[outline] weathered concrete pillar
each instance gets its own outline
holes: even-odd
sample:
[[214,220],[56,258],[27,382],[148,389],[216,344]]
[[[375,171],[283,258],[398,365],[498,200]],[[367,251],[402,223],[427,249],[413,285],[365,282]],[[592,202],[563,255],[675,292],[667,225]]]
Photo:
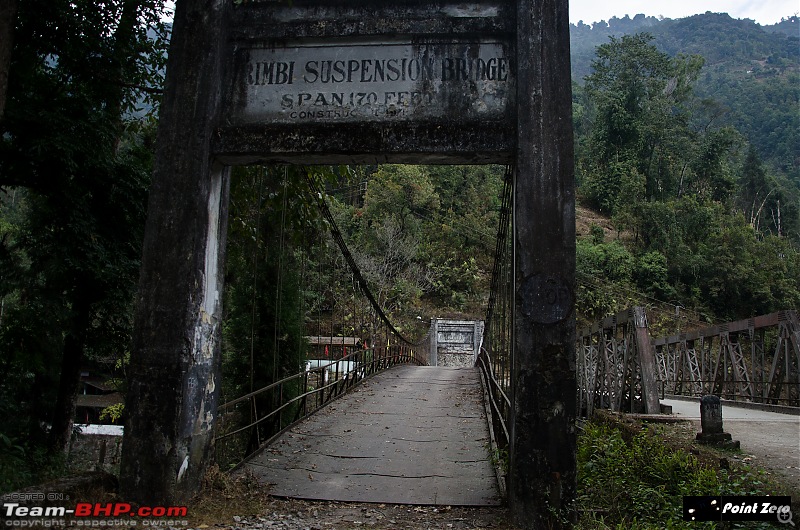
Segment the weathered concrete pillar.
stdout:
[[219,388],[219,347],[222,285],[228,198],[228,169],[213,165],[210,150],[212,124],[218,112],[221,72],[220,47],[224,42],[223,0],[178,0],[176,8],[152,185],[150,193],[126,401],[127,415],[121,467],[121,493],[126,500],[153,505],[163,505],[183,501],[195,493],[205,469],[212,436]]
[[430,366],[438,366],[438,319],[433,318],[431,322],[430,347],[429,359],[428,360]]
[[658,382],[655,352],[650,338],[645,308],[638,306],[632,309],[635,331],[636,351],[638,352],[641,383],[645,412],[649,414],[659,414],[661,409],[658,392]]
[[721,400],[718,396],[710,395],[706,395],[701,398],[700,403],[701,425],[702,432],[696,434],[696,440],[700,443],[706,444],[721,445],[738,448],[740,444],[739,441],[733,441],[731,434],[724,432],[723,425]]
[[569,525],[574,516],[576,477],[575,446],[576,382],[574,295],[575,247],[575,220],[568,12],[568,0],[517,0],[517,106],[518,110],[516,168],[514,195],[515,257],[515,312],[513,366],[513,413],[510,432],[509,506],[515,523],[526,528],[556,528]]

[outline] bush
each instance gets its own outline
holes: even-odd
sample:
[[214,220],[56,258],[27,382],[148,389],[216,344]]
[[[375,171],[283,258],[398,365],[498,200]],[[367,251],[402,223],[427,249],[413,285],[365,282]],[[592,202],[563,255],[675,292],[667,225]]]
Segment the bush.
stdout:
[[[646,527],[690,527],[682,519],[682,496],[687,495],[720,495],[720,483],[715,471],[701,465],[695,457],[682,451],[675,451],[660,440],[646,432],[639,433],[627,444],[619,430],[603,425],[588,423],[578,442],[578,496],[580,505],[591,514],[588,520],[613,526],[620,525],[625,528]],[[696,522],[690,528],[697,528]]]
[[[683,495],[757,495],[776,494],[775,488],[766,483],[763,472],[746,466],[718,470],[702,463],[693,455],[682,449],[673,447],[662,438],[647,430],[638,431],[638,423],[633,426],[626,425],[624,432],[614,424],[588,422],[578,440],[578,507],[582,515],[579,528],[610,528],[643,529],[680,528],[684,529],[715,528],[716,523],[685,522],[682,517]],[[749,523],[747,527],[772,528],[771,523]]]
[[667,258],[661,253],[657,251],[651,251],[644,254],[637,260],[636,269],[634,275],[638,288],[648,295],[669,300],[675,296],[675,291],[669,282],[668,275]]
[[0,433],[0,494],[14,491],[61,476],[66,471],[64,454],[50,454],[43,447],[30,445]]

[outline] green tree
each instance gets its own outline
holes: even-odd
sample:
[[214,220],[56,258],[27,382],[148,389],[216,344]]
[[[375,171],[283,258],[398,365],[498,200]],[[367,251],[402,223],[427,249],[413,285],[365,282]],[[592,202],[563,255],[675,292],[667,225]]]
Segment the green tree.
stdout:
[[675,295],[675,289],[669,284],[667,258],[661,253],[657,251],[649,251],[638,258],[636,268],[634,275],[637,287],[644,293],[652,297],[664,300],[671,300]]
[[588,164],[583,165],[587,174],[583,176],[587,198],[602,211],[613,214],[624,207],[654,198],[675,194],[675,180],[679,173],[680,153],[692,139],[684,108],[691,95],[691,87],[702,66],[702,59],[696,56],[671,58],[660,52],[651,43],[653,37],[645,33],[619,38],[611,37],[610,42],[597,48],[597,57],[592,64],[592,72],[586,79],[586,90],[593,116],[587,149]]
[[363,218],[369,224],[381,224],[387,217],[393,219],[401,235],[410,235],[418,238],[423,224],[423,219],[432,212],[436,212],[440,206],[440,200],[428,171],[423,166],[389,165],[380,167],[369,181],[364,200]]
[[702,281],[699,288],[710,309],[720,316],[727,319],[742,318],[794,307],[800,303],[800,255],[795,247],[782,237],[770,236],[759,239],[742,215],[729,216],[710,236],[701,269]]
[[738,192],[736,196],[736,203],[738,208],[744,215],[750,226],[759,234],[772,234],[781,237],[791,236],[797,243],[798,221],[797,203],[800,198],[800,190],[784,179],[781,179],[765,168],[754,146],[751,144],[743,161],[738,182]]
[[497,227],[504,168],[500,166],[429,166],[428,170],[442,205],[437,214],[430,216],[434,229],[427,234],[426,255],[429,263],[433,285],[430,295],[435,303],[449,306],[458,311],[479,315],[486,301],[479,293],[487,290],[495,246],[494,231]]
[[760,224],[760,219],[763,208],[773,191],[759,156],[754,146],[750,144],[743,165],[739,185],[740,189],[738,201],[740,209],[744,214],[750,225],[757,229]]
[[423,252],[425,226],[431,225],[427,219],[438,211],[440,204],[438,195],[431,181],[429,173],[421,166],[383,166],[368,180],[363,209],[353,213],[358,217],[359,225],[353,248],[354,255],[371,286],[379,304],[389,313],[417,304],[420,296],[430,288],[430,280]]
[[735,190],[735,182],[734,171],[730,163],[730,153],[740,142],[740,136],[731,128],[727,127],[709,131],[704,135],[698,138],[694,148],[694,152],[689,164],[689,177],[681,182],[678,194],[680,196],[687,192],[719,202],[727,202]]
[[619,241],[603,242],[597,230],[588,238],[579,239],[576,244],[576,274],[578,282],[577,298],[576,303],[579,315],[589,322],[626,308],[628,300],[627,293],[631,293],[633,275],[637,270],[637,261],[633,254]]
[[[121,355],[128,343],[131,304],[136,283],[153,140],[153,124],[131,119],[131,114],[142,101],[157,94],[166,43],[161,17],[161,0],[108,0],[54,1],[32,0],[20,3],[17,15],[5,113],[0,126],[0,190],[21,190],[25,200],[24,218],[15,234],[1,239],[13,273],[3,275],[0,296],[17,302],[7,308],[0,330],[4,360],[26,383],[7,391],[19,394],[32,420],[28,439],[40,439],[39,421],[51,423],[49,444],[55,451],[66,447],[71,431],[81,365],[88,356]],[[2,385],[17,385],[13,377],[6,377]]]

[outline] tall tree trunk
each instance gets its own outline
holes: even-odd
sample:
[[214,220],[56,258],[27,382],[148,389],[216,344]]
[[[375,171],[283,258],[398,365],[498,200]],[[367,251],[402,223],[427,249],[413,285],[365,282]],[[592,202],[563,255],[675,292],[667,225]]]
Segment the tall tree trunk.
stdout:
[[62,359],[59,386],[48,444],[51,452],[65,452],[68,448],[73,426],[77,400],[80,384],[80,372],[84,356],[83,353],[86,342],[87,329],[90,321],[91,301],[88,297],[80,295],[88,291],[78,288],[78,299],[75,303],[73,321],[69,332],[65,338]]
[[114,33],[114,46],[112,56],[112,71],[107,73],[110,77],[109,89],[106,98],[106,107],[109,119],[119,126],[122,122],[122,105],[125,93],[126,74],[135,68],[135,58],[131,52],[138,22],[139,4],[138,0],[126,0],[123,5],[118,25]]
[[47,390],[52,386],[52,382],[42,371],[37,371],[34,375],[30,390],[25,399],[30,404],[26,408],[19,411],[23,414],[28,413],[28,441],[33,445],[44,446],[48,441],[48,435],[44,430],[40,419],[45,418],[51,413],[50,406],[41,396],[45,396]]
[[17,0],[0,0],[0,121],[4,117],[8,80],[11,58],[11,53],[13,45],[13,38],[14,22],[16,18]]

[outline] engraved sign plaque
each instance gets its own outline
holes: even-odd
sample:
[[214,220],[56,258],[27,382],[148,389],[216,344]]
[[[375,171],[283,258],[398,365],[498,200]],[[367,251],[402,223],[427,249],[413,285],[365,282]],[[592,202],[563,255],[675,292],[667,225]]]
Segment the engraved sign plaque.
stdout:
[[284,47],[243,49],[238,52],[234,94],[239,94],[232,113],[232,120],[237,123],[268,122],[286,124],[441,119],[454,114],[460,119],[502,119],[506,114],[512,94],[512,65],[504,45],[496,42],[466,43],[432,43],[416,44],[397,42],[378,43],[304,44]]

